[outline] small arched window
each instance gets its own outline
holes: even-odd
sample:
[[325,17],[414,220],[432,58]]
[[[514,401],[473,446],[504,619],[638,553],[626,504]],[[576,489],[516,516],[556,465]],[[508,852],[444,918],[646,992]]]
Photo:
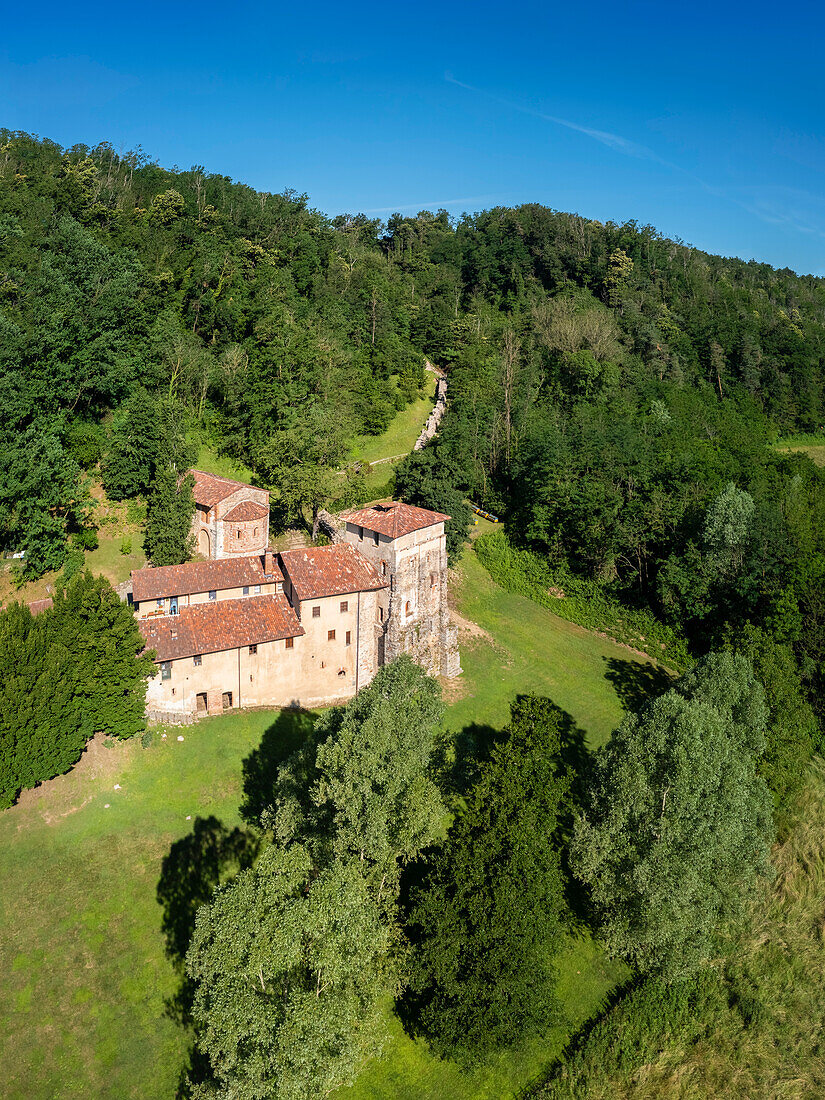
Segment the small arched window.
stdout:
[[405,606],[405,614],[408,618],[411,614],[412,606],[411,601],[407,600]]

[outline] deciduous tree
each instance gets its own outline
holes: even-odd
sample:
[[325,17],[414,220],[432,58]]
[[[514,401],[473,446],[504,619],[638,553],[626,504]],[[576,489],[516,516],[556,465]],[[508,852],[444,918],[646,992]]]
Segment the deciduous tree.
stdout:
[[673,975],[693,969],[712,952],[715,934],[724,921],[736,915],[758,875],[765,873],[772,830],[770,791],[757,769],[765,744],[766,710],[764,693],[745,657],[723,652],[709,654],[672,688],[625,722],[597,755],[587,806],[577,819],[571,857],[574,872],[588,885],[608,950],[639,969]]

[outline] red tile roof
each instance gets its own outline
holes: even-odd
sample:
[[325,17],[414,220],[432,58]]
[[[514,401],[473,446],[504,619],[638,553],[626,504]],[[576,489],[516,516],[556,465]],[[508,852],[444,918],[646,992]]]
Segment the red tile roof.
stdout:
[[241,557],[186,563],[181,565],[141,569],[131,572],[133,601],[137,603],[147,600],[177,595],[184,595],[247,586],[283,580],[283,575],[276,561],[272,562],[274,571],[271,575],[264,572],[264,559],[261,554]]
[[263,505],[252,501],[243,501],[237,505],[228,513],[223,517],[225,521],[235,522],[242,521],[247,521],[264,518],[269,514],[269,509]]
[[219,502],[242,488],[256,488],[245,483],[230,479],[216,476],[199,470],[193,469],[189,471],[194,479],[193,493],[196,504],[210,508]]
[[31,602],[27,605],[32,615],[35,616],[44,611],[52,608],[53,604],[53,597],[48,597],[37,600]]
[[385,535],[393,539],[448,520],[451,516],[399,502],[392,502],[385,504],[375,504],[362,509],[342,512],[340,516],[348,522]]
[[340,543],[329,546],[282,551],[280,555],[282,566],[286,575],[292,583],[299,600],[385,588],[387,584],[372,564],[353,547],[346,543]]
[[155,650],[158,662],[233,649],[243,646],[304,635],[295,613],[283,595],[265,595],[195,605],[181,609],[178,615],[138,620],[138,626],[146,641],[147,649]]

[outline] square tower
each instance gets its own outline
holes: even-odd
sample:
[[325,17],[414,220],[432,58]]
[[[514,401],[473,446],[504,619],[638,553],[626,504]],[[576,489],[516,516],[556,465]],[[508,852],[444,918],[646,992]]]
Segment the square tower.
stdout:
[[389,587],[379,592],[379,612],[383,628],[378,640],[378,664],[384,664],[406,651],[430,673],[452,677],[461,673],[456,628],[450,623],[447,596],[447,555],[444,525],[450,516],[399,502],[391,502],[342,513],[340,519],[345,525],[338,538],[349,543],[372,562]]

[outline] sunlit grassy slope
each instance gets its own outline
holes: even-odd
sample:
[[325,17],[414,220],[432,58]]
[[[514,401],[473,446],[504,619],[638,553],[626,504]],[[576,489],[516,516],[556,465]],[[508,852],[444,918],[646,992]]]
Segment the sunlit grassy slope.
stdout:
[[[191,833],[195,818],[213,815],[229,827],[239,821],[242,763],[269,729],[276,744],[294,737],[293,719],[273,711],[220,716],[156,739],[146,748],[137,740],[107,748],[95,744],[75,770],[22,797],[21,804],[0,814],[0,1057],[5,1100],[89,1097],[171,1100],[186,1051],[186,1036],[165,1013],[165,999],[175,991],[175,975],[165,955],[156,891],[163,858],[174,841]],[[457,611],[474,625],[461,630],[463,676],[451,686],[447,725],[456,732],[473,723],[501,726],[516,691],[548,692],[579,724],[593,743],[603,740],[622,713],[618,693],[646,683],[646,671],[627,651],[556,618],[532,603],[497,589],[468,549],[456,576]],[[385,1059],[368,1068],[348,1100],[419,1098],[442,1100],[509,1096],[537,1073],[565,1038],[565,1029],[552,1029],[541,1043],[503,1054],[468,1074],[433,1058],[423,1043],[408,1040],[393,1021],[393,1039]],[[587,939],[570,944],[562,961],[560,991],[572,1024],[591,1012],[617,976]]]
[[817,466],[825,466],[825,436],[807,435],[805,436],[790,437],[778,441],[774,446],[776,450],[787,452],[791,451],[806,453]]

